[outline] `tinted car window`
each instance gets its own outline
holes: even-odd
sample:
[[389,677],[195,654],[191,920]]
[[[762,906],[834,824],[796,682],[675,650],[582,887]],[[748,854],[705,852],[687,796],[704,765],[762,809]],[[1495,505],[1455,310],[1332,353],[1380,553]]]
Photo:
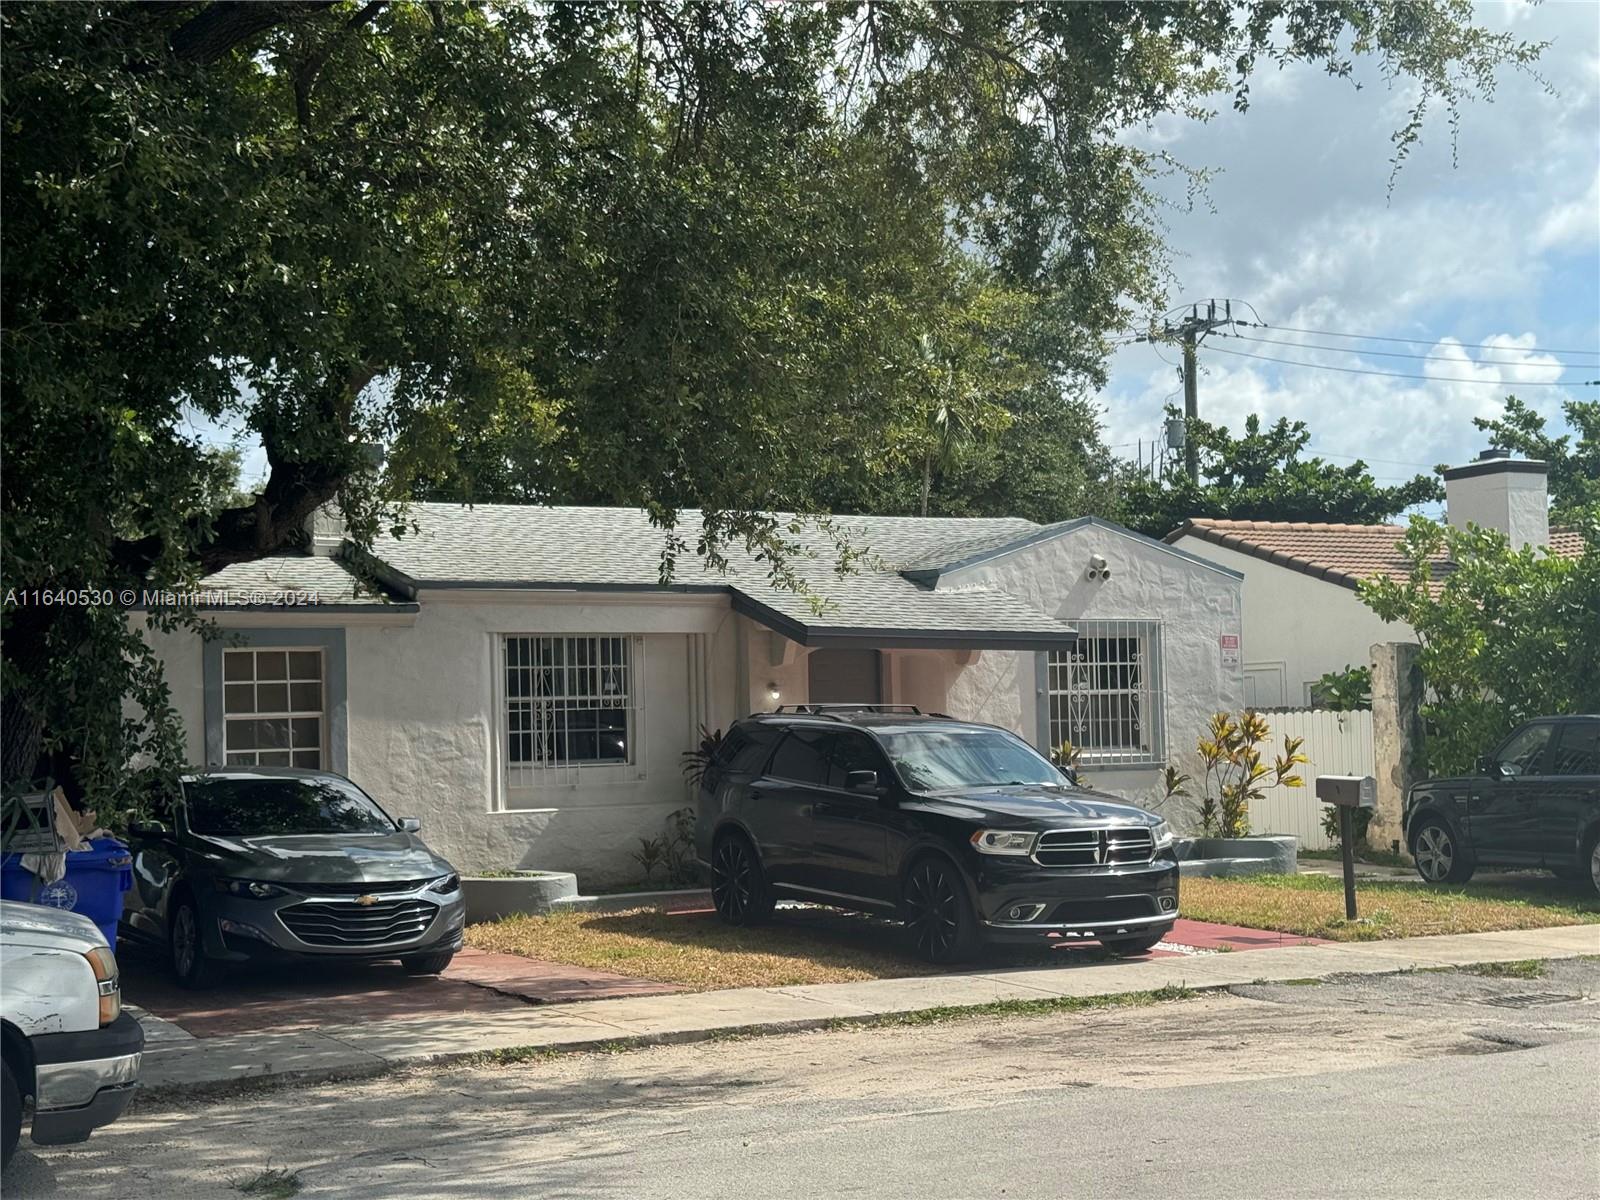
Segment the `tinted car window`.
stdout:
[[845,788],[848,772],[870,770],[878,773],[881,781],[885,771],[885,763],[882,755],[870,738],[858,732],[837,734],[829,767],[828,782],[831,787]]
[[882,742],[906,786],[918,791],[942,791],[1011,784],[1043,784],[1066,786],[1067,780],[1054,766],[1018,738],[996,729],[930,727],[882,734]]
[[825,781],[827,773],[827,755],[832,735],[826,732],[800,729],[791,731],[778,748],[770,769],[772,776],[797,782],[821,784]]
[[1600,775],[1600,721],[1569,722],[1562,728],[1554,757],[1553,773],[1560,775]]
[[759,771],[772,747],[775,735],[770,731],[763,729],[736,729],[729,734],[729,742],[733,744],[726,749],[720,760],[724,769],[732,772],[751,773]]
[[194,834],[243,837],[306,834],[378,834],[394,832],[396,825],[369,797],[347,781],[331,777],[312,778],[206,779],[184,784],[187,824]]
[[1527,727],[1512,737],[1497,755],[1497,762],[1506,775],[1538,774],[1542,769],[1544,753],[1552,734],[1553,726],[1549,724],[1540,724]]

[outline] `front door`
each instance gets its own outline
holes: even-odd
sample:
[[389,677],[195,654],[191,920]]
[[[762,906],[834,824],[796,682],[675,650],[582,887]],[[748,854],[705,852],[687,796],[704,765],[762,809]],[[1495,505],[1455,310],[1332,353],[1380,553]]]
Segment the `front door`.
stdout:
[[1577,859],[1582,849],[1581,838],[1600,812],[1600,718],[1581,718],[1560,723],[1553,749],[1548,784],[1538,803],[1541,840],[1545,866],[1550,867],[1580,867],[1587,872],[1588,864]]
[[812,815],[814,869],[817,874],[815,887],[850,901],[885,908],[893,907],[892,886],[887,874],[887,829],[898,812],[875,793],[849,790],[845,785],[849,771],[873,771],[884,784],[891,779],[887,762],[872,740],[858,731],[842,731],[834,739],[826,787],[817,792]]
[[808,701],[814,704],[878,704],[881,700],[880,656],[878,650],[826,648],[813,651],[808,657]]
[[1545,721],[1521,727],[1496,752],[1487,775],[1477,781],[1470,820],[1470,839],[1474,855],[1481,863],[1538,864],[1542,861],[1538,803],[1549,782],[1546,766],[1554,725]]

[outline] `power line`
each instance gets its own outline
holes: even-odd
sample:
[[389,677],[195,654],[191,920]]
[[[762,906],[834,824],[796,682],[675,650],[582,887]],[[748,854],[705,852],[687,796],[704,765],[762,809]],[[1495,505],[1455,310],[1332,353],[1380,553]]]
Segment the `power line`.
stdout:
[[[1423,339],[1347,333],[1267,324],[1269,328],[1281,331],[1350,339],[1426,345],[1438,344],[1439,339]],[[1576,354],[1600,357],[1600,349],[1562,349],[1537,346],[1526,348],[1526,352],[1541,352],[1555,354]],[[1519,349],[1487,343],[1457,343],[1464,348],[1500,350]]]
[[[1336,353],[1395,358],[1440,361],[1452,361],[1444,356],[1438,355],[1376,350],[1348,347],[1327,346],[1240,334],[1219,334],[1249,341],[1305,349],[1321,350]],[[1564,368],[1583,369],[1600,366],[1600,363],[1560,363]],[[1475,361],[1497,365],[1525,365],[1519,362],[1481,358]],[[1528,351],[1528,353],[1556,353],[1549,351]],[[1600,351],[1595,355],[1600,358]]]
[[1445,377],[1377,371],[1366,369],[1341,367],[1299,360],[1292,360],[1228,349],[1212,344],[1211,349],[1216,352],[1263,361],[1342,373],[1418,380],[1437,383],[1449,382],[1486,385],[1513,389],[1531,386],[1564,387],[1600,386],[1600,379],[1567,383],[1559,381],[1510,381],[1475,379],[1464,377]]

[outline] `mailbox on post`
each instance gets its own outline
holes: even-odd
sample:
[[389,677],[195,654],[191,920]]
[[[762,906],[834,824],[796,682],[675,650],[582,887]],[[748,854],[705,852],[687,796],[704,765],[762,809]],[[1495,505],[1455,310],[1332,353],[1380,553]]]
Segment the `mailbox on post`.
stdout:
[[1338,807],[1346,914],[1348,921],[1357,918],[1354,878],[1354,812],[1358,809],[1376,809],[1376,779],[1371,776],[1349,776],[1328,775],[1317,777],[1315,783],[1316,796],[1320,802]]
[[1344,776],[1326,775],[1316,777],[1315,786],[1317,798],[1322,803],[1345,808],[1359,808],[1372,809],[1376,807],[1376,779],[1371,776]]

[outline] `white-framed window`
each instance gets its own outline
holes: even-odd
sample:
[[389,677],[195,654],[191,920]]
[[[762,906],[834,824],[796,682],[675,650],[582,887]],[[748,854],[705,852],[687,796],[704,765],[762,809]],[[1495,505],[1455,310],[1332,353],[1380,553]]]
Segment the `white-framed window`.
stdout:
[[638,721],[636,683],[638,639],[624,635],[565,636],[505,635],[502,639],[504,731],[509,784],[525,786],[534,782],[539,771],[580,766],[621,766],[634,763]]
[[326,760],[326,722],[324,653],[320,648],[224,649],[223,654],[224,763],[231,766],[289,766],[321,770]]
[[1075,622],[1079,638],[1071,650],[1049,652],[1047,691],[1050,747],[1069,742],[1081,752],[1083,761],[1112,765],[1149,765],[1164,762],[1165,699],[1161,665],[1161,629],[1159,621],[1087,620]]

